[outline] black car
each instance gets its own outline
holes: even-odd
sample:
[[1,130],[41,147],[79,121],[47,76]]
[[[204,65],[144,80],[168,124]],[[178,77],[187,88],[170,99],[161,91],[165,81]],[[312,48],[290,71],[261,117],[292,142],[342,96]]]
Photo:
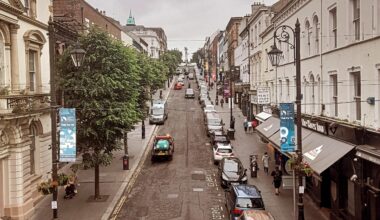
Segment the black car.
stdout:
[[240,184],[242,185],[232,185],[226,192],[226,204],[227,212],[229,213],[230,219],[234,219],[240,216],[244,210],[265,210],[264,202],[263,201],[260,190],[256,186],[252,185]]
[[215,145],[217,143],[226,143],[226,144],[230,143],[230,141],[227,135],[226,136],[223,132],[220,131],[216,132],[215,132],[210,135],[211,137],[211,141],[210,139],[211,145]]
[[248,180],[248,178],[246,174],[247,169],[244,169],[244,168],[241,162],[238,158],[234,157],[226,157],[221,160],[218,167],[219,171],[218,173],[221,181],[221,186],[225,188],[232,184],[246,184]]

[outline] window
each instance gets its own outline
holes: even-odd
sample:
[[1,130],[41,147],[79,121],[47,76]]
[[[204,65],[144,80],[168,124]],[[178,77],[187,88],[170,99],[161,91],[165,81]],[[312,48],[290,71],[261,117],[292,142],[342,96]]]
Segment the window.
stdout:
[[35,92],[36,75],[36,61],[37,55],[36,51],[30,50],[29,51],[29,91]]
[[306,21],[305,27],[306,37],[306,51],[309,56],[310,54],[310,25],[309,21]]
[[255,27],[255,45],[258,45],[258,29],[256,24]]
[[337,48],[337,9],[335,8],[331,10],[330,11],[330,24],[332,39],[331,38],[332,42],[331,43],[333,48]]
[[[259,22],[258,25],[258,35],[260,35],[261,31],[261,22]],[[259,36],[259,40],[258,38],[260,45],[261,43],[261,39]]]
[[290,80],[288,79],[286,79],[287,94],[287,99],[289,99],[290,93]]
[[352,74],[354,90],[355,112],[355,120],[361,120],[361,79],[360,72],[356,72],[352,73]]
[[330,76],[330,80],[332,88],[332,96],[333,106],[332,111],[334,116],[337,117],[338,117],[338,88],[337,75],[335,74]]
[[315,15],[313,20],[314,32],[314,40],[315,38],[314,44],[315,50],[315,54],[319,54],[319,30],[318,17],[316,16]]
[[280,99],[279,99],[281,103],[282,101],[282,80],[279,80],[279,95]]
[[[271,93],[272,101],[274,98],[274,85],[273,81],[270,83]],[[276,104],[277,104],[277,103],[276,102]]]
[[30,17],[35,19],[37,17],[36,4],[36,0],[25,0],[25,7],[27,11],[27,13]]
[[360,0],[352,0],[353,12],[353,18],[354,30],[355,40],[360,40]]
[[311,75],[310,78],[310,86],[311,92],[310,90],[311,94],[311,113],[314,113],[315,111],[315,80],[313,75]]
[[38,135],[36,126],[32,124],[30,127],[30,133],[31,141],[32,141],[30,145],[30,174],[32,175],[36,173],[35,159],[36,149],[36,136]]

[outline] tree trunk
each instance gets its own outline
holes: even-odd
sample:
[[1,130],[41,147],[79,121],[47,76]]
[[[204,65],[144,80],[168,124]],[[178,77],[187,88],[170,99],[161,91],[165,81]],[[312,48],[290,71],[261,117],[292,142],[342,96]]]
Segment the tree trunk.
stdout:
[[95,192],[94,199],[96,200],[101,198],[100,195],[99,177],[99,164],[97,163],[94,168],[96,169],[94,169],[95,173]]

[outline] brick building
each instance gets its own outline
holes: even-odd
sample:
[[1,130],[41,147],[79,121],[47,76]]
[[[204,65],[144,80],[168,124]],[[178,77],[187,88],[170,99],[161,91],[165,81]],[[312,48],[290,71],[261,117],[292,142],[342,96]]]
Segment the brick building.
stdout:
[[231,67],[235,65],[235,60],[234,53],[235,49],[238,45],[238,40],[239,34],[238,32],[242,17],[232,17],[228,23],[225,30],[226,30],[226,37],[228,41],[228,51],[227,49],[228,63],[229,69],[231,69]]
[[83,30],[83,26],[88,28],[94,25],[105,31],[109,33],[111,37],[121,40],[121,30],[119,26],[112,21],[112,19],[108,18],[105,11],[101,11],[91,6],[90,4],[83,0],[54,0],[53,9],[54,19],[60,21],[68,22],[76,24],[77,30]]

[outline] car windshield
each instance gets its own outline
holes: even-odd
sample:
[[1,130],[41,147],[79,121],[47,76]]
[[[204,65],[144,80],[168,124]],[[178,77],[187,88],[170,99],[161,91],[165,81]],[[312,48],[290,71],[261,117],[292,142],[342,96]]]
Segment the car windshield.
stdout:
[[218,152],[221,153],[232,153],[232,150],[230,149],[220,149],[219,147]]
[[218,142],[225,143],[229,143],[229,142],[226,136],[215,136],[215,141]]
[[208,124],[212,126],[220,126],[221,124],[221,120],[216,118],[214,119],[210,119],[208,120]]
[[193,94],[193,90],[191,89],[187,89],[186,92],[188,94]]
[[[232,160],[225,160],[224,165],[224,171],[227,172],[238,172],[239,164]],[[232,150],[231,151],[232,153]]]
[[264,207],[264,205],[262,199],[258,198],[237,198],[237,201],[236,206],[242,208],[250,208],[263,209]]
[[153,108],[152,110],[152,114],[155,115],[160,115],[164,114],[164,109],[162,108]]

